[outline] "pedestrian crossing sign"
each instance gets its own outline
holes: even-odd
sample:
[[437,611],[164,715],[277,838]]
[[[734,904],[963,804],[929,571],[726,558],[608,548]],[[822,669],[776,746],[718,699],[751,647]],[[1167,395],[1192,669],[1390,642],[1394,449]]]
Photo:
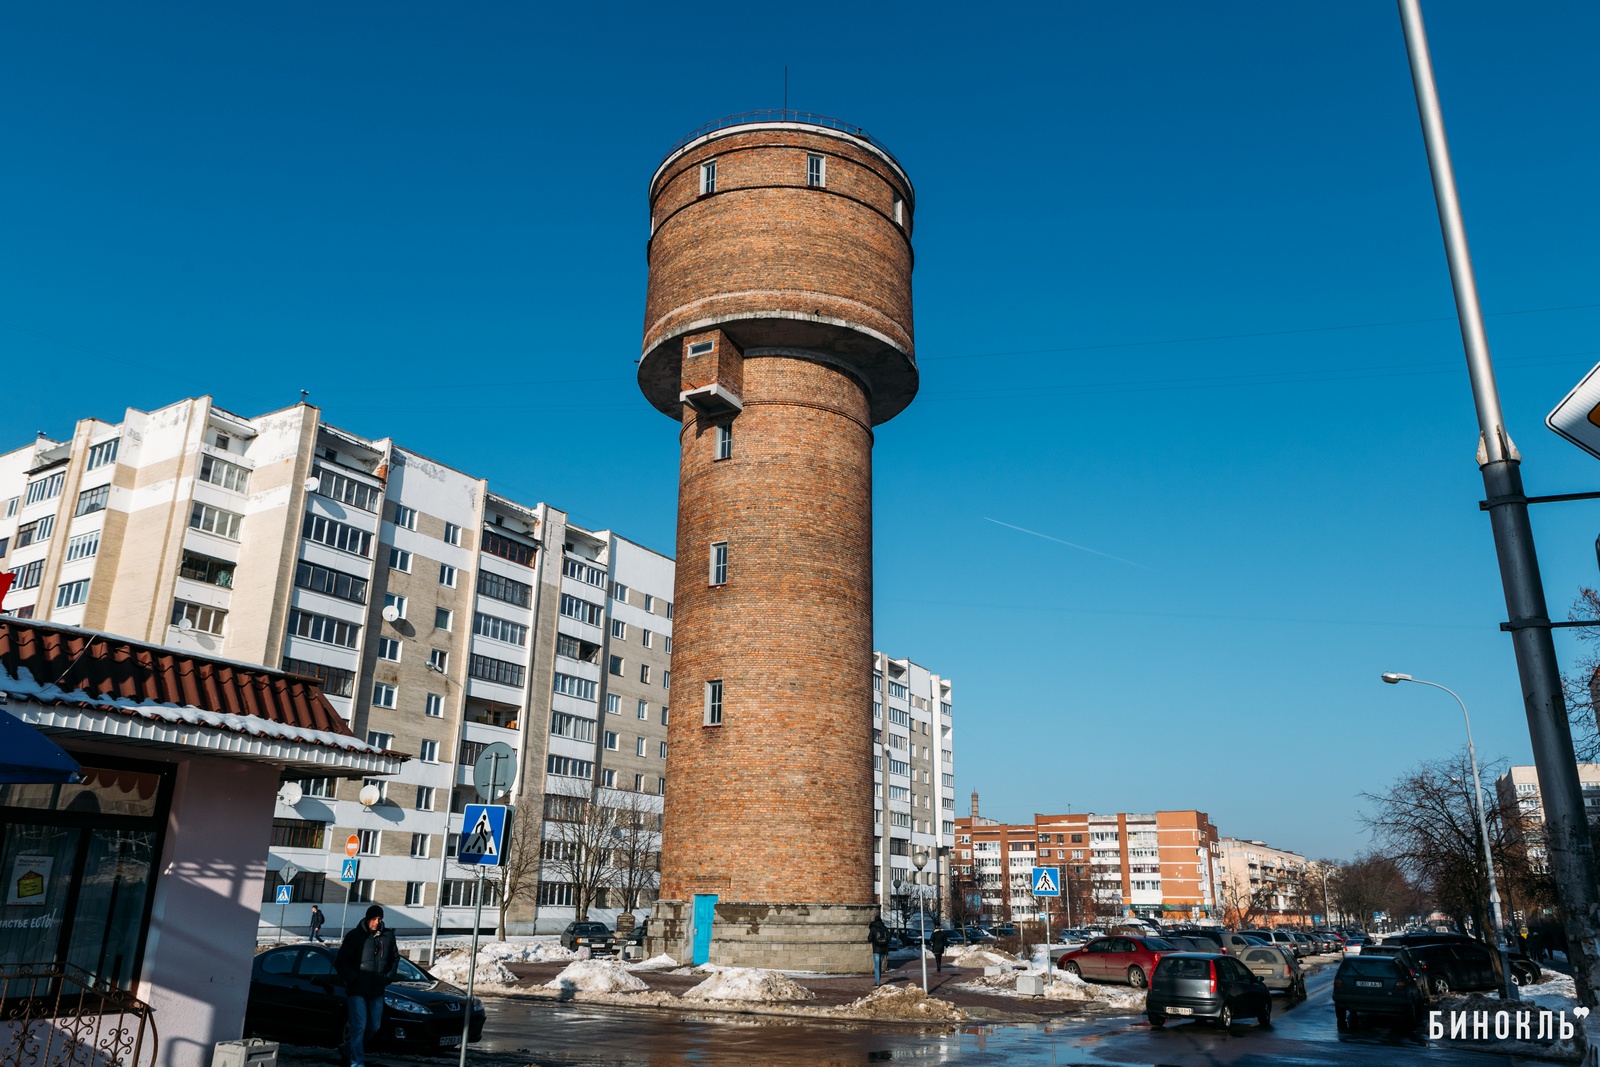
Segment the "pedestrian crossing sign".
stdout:
[[347,858],[342,861],[340,879],[341,883],[349,884],[356,882],[358,875],[359,861],[354,858]]
[[282,904],[286,904],[291,902],[292,888],[291,884],[281,884],[276,887],[275,896],[275,903]]
[[457,857],[458,862],[464,865],[499,866],[502,862],[507,807],[503,805],[467,804],[463,818],[463,831]]
[[1031,869],[1032,877],[1032,894],[1041,897],[1056,897],[1061,895],[1060,882],[1060,869],[1055,867],[1035,867]]

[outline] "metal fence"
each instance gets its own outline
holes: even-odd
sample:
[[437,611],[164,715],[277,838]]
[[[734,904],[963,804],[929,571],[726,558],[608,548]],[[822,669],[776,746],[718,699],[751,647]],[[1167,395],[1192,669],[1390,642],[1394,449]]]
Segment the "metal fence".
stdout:
[[0,965],[0,1067],[153,1067],[159,1042],[151,1007],[129,994],[104,983],[71,964],[57,963]]
[[742,125],[789,122],[822,127],[846,133],[874,145],[893,159],[891,152],[862,128],[832,117],[811,112],[782,109],[767,109],[744,112],[723,117],[704,124],[682,138],[665,153],[663,161],[697,139],[721,129]]

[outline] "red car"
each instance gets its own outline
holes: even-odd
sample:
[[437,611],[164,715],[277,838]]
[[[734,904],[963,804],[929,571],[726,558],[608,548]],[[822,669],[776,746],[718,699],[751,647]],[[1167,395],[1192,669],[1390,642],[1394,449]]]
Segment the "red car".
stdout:
[[1094,939],[1082,948],[1063,955],[1058,964],[1060,968],[1089,981],[1124,981],[1137,988],[1145,988],[1158,960],[1163,954],[1179,951],[1175,945],[1159,937],[1112,936]]

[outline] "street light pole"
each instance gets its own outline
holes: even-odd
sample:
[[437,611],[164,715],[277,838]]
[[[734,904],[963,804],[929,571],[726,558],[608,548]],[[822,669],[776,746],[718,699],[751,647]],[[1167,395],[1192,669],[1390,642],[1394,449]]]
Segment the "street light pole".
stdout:
[[1520,458],[1505,427],[1484,326],[1419,0],[1397,0],[1402,24],[1480,430],[1479,460],[1509,619],[1502,627],[1510,630],[1544,809],[1550,863],[1570,948],[1579,1000],[1586,1006],[1597,1007],[1596,986],[1600,984],[1600,896],[1592,876],[1594,858],[1560,674],[1520,471]]
[[1381,678],[1388,684],[1411,682],[1428,686],[1445,691],[1455,698],[1463,713],[1467,736],[1469,757],[1473,778],[1473,797],[1483,845],[1495,946],[1499,955],[1502,968],[1501,994],[1503,999],[1519,1000],[1513,979],[1501,910],[1501,901],[1497,887],[1483,793],[1470,725],[1470,718],[1464,701],[1452,690],[1442,685],[1394,672],[1385,672]]
[[[918,924],[920,935],[919,942],[919,956],[921,960],[922,985],[924,994],[928,994],[928,982],[926,966],[928,949],[927,944],[929,937],[927,930],[925,910],[918,918]],[[925,848],[917,850],[913,856],[913,863],[919,873],[926,865],[929,858],[929,852]],[[925,903],[918,906],[925,909]]]

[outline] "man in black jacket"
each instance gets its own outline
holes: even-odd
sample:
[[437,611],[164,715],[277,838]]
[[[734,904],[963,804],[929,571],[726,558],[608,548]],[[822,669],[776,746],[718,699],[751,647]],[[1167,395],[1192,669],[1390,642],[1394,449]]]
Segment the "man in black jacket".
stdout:
[[887,927],[880,916],[875,916],[869,924],[868,937],[874,956],[875,985],[881,985],[890,946],[890,935]]
[[393,978],[398,964],[398,953],[393,932],[383,926],[383,908],[374,904],[367,909],[364,919],[345,935],[335,960],[335,969],[345,986],[348,1012],[347,1039],[341,1050],[349,1067],[364,1067],[365,1045],[380,1028],[385,988]]

